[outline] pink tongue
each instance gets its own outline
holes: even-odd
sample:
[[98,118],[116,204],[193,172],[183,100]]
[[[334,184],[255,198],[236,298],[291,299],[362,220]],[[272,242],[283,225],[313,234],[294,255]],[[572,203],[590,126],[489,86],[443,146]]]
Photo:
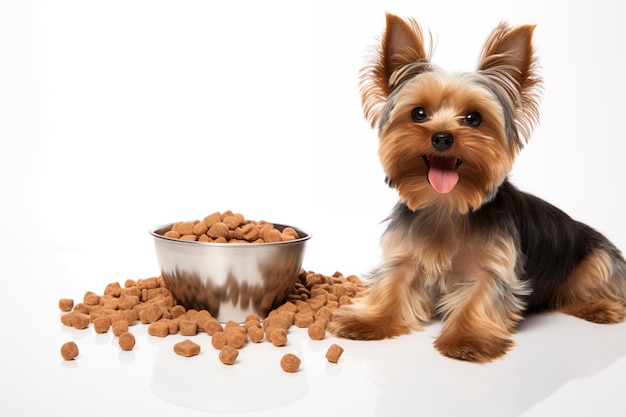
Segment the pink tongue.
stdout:
[[430,168],[428,172],[428,179],[432,187],[438,192],[444,194],[449,193],[457,184],[459,177],[458,173],[456,170],[456,158],[436,157],[431,157],[429,161],[430,165]]

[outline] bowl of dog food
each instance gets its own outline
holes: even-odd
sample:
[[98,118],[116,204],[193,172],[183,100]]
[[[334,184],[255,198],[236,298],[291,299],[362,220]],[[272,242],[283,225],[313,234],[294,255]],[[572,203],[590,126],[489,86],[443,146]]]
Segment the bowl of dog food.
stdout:
[[246,220],[242,214],[226,211],[207,215],[204,219],[166,224],[155,227],[149,231],[154,240],[156,255],[163,279],[176,301],[187,309],[206,310],[221,322],[233,321],[243,322],[248,315],[255,314],[264,319],[273,308],[283,304],[291,292],[301,270],[306,245],[311,235],[296,227],[264,221]]

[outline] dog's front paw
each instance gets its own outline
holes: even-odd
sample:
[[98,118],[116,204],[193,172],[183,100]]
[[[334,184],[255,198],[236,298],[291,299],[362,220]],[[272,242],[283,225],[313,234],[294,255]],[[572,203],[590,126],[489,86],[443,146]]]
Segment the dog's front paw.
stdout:
[[387,338],[391,338],[408,333],[411,329],[392,320],[388,317],[362,316],[347,308],[341,308],[333,313],[332,321],[328,323],[327,329],[331,333],[337,336],[349,339],[364,340],[379,340]]
[[482,335],[441,335],[434,343],[435,348],[444,355],[454,359],[478,363],[489,362],[506,354],[514,344],[511,339],[490,335]]

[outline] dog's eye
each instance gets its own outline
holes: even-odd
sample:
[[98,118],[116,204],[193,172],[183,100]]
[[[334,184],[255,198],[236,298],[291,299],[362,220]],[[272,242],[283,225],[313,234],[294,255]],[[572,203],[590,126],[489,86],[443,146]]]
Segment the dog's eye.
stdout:
[[411,116],[413,121],[417,123],[422,123],[426,121],[428,117],[426,110],[422,107],[417,107],[412,111]]
[[471,126],[476,127],[480,125],[482,120],[481,117],[480,113],[476,112],[471,112],[465,116],[464,122],[468,125]]

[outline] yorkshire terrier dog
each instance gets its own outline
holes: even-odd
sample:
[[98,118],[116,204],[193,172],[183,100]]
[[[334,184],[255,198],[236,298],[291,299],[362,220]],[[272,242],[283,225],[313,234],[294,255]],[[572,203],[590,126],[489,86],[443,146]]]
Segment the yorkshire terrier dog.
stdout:
[[385,30],[375,55],[362,72],[360,83],[364,114],[379,131],[379,155],[388,185],[396,189],[401,199],[392,212],[381,241],[382,260],[372,273],[368,291],[352,304],[338,308],[328,328],[339,337],[367,340],[389,338],[420,329],[435,315],[442,319],[442,329],[434,344],[437,350],[448,357],[475,362],[487,362],[504,355],[513,345],[511,336],[525,312],[549,308],[596,323],[619,323],[626,314],[626,263],[620,251],[604,236],[541,199],[519,191],[506,179],[517,153],[522,149],[538,119],[538,100],[541,84],[532,43],[533,25],[514,27],[502,23],[492,31],[484,46],[475,73],[447,73],[431,62],[419,24],[387,13]]

